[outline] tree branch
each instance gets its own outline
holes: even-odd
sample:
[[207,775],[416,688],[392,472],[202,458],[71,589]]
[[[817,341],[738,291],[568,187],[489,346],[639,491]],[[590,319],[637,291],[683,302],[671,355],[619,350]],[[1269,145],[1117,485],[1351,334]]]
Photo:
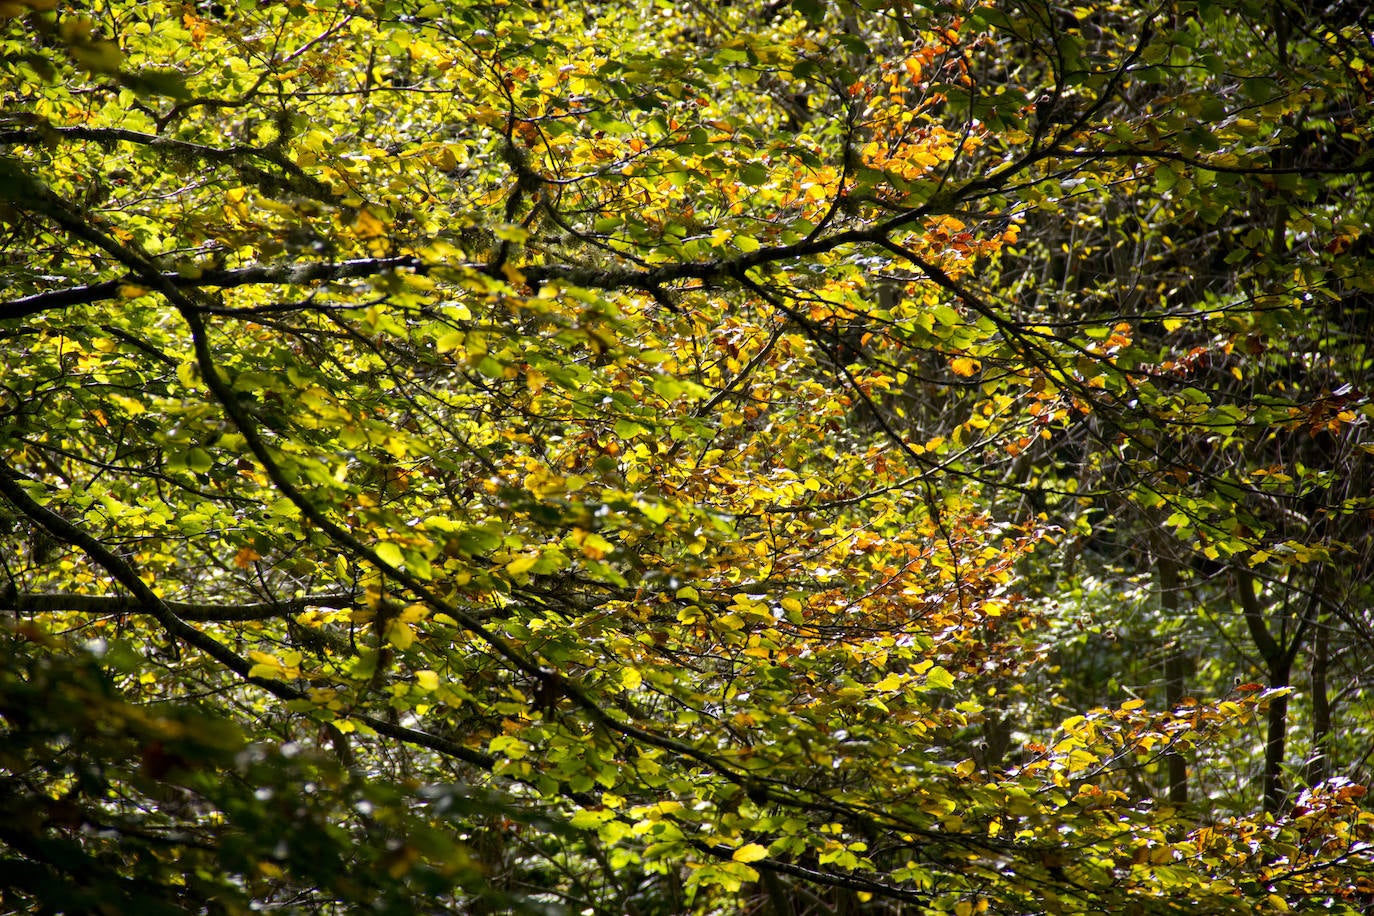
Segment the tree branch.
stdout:
[[[394,270],[408,268],[423,270],[426,266],[414,256],[358,259],[332,263],[289,264],[203,271],[199,276],[188,276],[173,272],[158,274],[160,282],[177,289],[228,288],[256,284],[303,285],[314,282],[328,282],[374,276]],[[84,286],[36,294],[0,304],[0,320],[21,318],[51,310],[116,298],[124,287],[145,285],[148,281],[141,277],[128,277]]]
[[[283,700],[307,700],[307,694],[282,681],[250,675],[252,664],[212,637],[187,623],[145,583],[134,566],[84,530],[30,496],[24,485],[25,479],[7,464],[0,462],[0,495],[28,518],[62,541],[78,547],[130,592],[136,604],[155,617],[169,635],[209,656],[241,678]],[[488,770],[494,765],[494,758],[438,736],[369,715],[355,714],[356,718],[382,735],[426,748]]]
[[[265,187],[275,186],[302,193],[321,201],[334,201],[338,196],[327,184],[308,174],[278,150],[246,146],[218,147],[203,145],[123,128],[78,126],[62,127],[42,124],[0,131],[0,145],[37,145],[63,139],[87,140],[99,143],[126,142],[154,149],[236,167]],[[278,177],[241,161],[249,156],[279,167],[285,174]]]
[[[299,597],[280,601],[243,604],[226,604],[164,601],[165,606],[183,620],[202,622],[240,622],[259,621],[295,615],[314,607],[347,608],[355,603],[355,596],[347,593],[329,593]],[[131,596],[115,595],[90,595],[47,593],[20,593],[10,589],[0,594],[0,610],[24,614],[40,614],[58,612],[105,614],[154,613],[153,609]]]

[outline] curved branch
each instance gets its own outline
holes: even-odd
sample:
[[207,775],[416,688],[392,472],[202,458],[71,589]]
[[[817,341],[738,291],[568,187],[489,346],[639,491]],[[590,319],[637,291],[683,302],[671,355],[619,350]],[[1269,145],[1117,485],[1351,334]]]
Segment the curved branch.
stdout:
[[[31,497],[24,487],[25,479],[8,464],[0,462],[0,496],[54,537],[79,548],[130,592],[137,604],[156,618],[166,632],[180,641],[206,654],[247,682],[263,689],[282,700],[308,700],[308,695],[282,681],[250,675],[252,663],[185,621],[145,583],[135,568],[126,560],[110,550],[95,537]],[[444,738],[371,716],[358,714],[353,716],[379,733],[407,743],[425,747],[448,756],[488,770],[494,765],[494,758]]]
[[[78,126],[58,127],[42,125],[0,131],[0,145],[36,145],[63,139],[86,140],[102,143],[125,142],[156,150],[194,157],[215,163],[235,166],[264,186],[281,186],[323,201],[334,201],[338,196],[327,184],[309,175],[277,149],[246,146],[214,147],[123,128]],[[241,161],[249,156],[276,165],[285,172],[284,176],[273,175]]]
[[[176,289],[226,288],[263,284],[294,285],[370,277],[400,269],[425,270],[425,265],[412,255],[395,257],[358,259],[332,263],[289,264],[203,271],[196,277],[168,271],[157,275],[159,289],[166,286]],[[0,303],[0,320],[21,318],[50,310],[117,298],[122,288],[148,283],[145,275],[124,278],[78,287],[41,293]]]

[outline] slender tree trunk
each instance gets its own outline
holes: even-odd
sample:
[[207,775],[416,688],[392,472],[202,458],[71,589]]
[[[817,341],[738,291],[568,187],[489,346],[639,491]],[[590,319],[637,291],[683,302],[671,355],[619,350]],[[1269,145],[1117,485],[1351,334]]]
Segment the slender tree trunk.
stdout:
[[[1271,690],[1289,686],[1290,663],[1285,662],[1285,648],[1273,637],[1264,618],[1264,610],[1257,594],[1255,579],[1248,570],[1237,569],[1236,578],[1238,593],[1248,630],[1265,664],[1268,686]],[[1284,758],[1288,701],[1286,695],[1272,698],[1269,706],[1263,775],[1263,810],[1274,814],[1281,808],[1284,798],[1281,769]]]
[[[1170,709],[1177,709],[1184,698],[1189,662],[1182,640],[1175,639],[1166,649],[1167,653],[1164,664],[1166,704]],[[1178,619],[1180,611],[1180,587],[1177,563],[1162,550],[1157,550],[1156,565],[1158,573],[1161,609],[1168,619]],[[1167,756],[1170,803],[1185,804],[1188,800],[1187,760],[1180,754],[1171,751]]]
[[[1264,794],[1264,811],[1276,814],[1281,810],[1286,799],[1286,790],[1283,782],[1282,771],[1286,748],[1286,730],[1289,699],[1286,694],[1271,699],[1268,712],[1268,724],[1266,740],[1263,790]],[[1272,690],[1290,686],[1291,667],[1286,664],[1269,667],[1269,685]]]
[[[1240,601],[1249,632],[1265,663],[1269,689],[1274,690],[1290,687],[1292,664],[1303,642],[1306,630],[1315,617],[1320,601],[1315,583],[1303,613],[1296,623],[1286,645],[1273,636],[1264,618],[1264,609],[1256,592],[1254,576],[1246,569],[1236,568],[1236,579]],[[1286,799],[1286,791],[1281,777],[1286,748],[1286,735],[1288,695],[1271,697],[1268,715],[1263,782],[1264,811],[1275,814],[1281,810]],[[1315,572],[1314,580],[1319,581],[1322,571],[1319,567]]]
[[1306,766],[1305,781],[1310,787],[1325,780],[1330,775],[1331,711],[1327,680],[1329,649],[1329,627],[1318,620],[1310,674],[1313,715],[1311,756]]

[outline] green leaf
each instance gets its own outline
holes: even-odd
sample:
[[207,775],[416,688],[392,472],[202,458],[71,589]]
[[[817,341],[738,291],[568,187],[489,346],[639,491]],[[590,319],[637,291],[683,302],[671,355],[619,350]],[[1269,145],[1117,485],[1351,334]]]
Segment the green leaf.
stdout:
[[205,473],[213,468],[214,462],[209,453],[203,448],[195,447],[185,453],[184,460],[187,467],[192,471],[198,473]]
[[768,171],[762,163],[752,162],[744,166],[740,173],[740,180],[745,184],[754,187],[758,187],[764,185],[768,179]]

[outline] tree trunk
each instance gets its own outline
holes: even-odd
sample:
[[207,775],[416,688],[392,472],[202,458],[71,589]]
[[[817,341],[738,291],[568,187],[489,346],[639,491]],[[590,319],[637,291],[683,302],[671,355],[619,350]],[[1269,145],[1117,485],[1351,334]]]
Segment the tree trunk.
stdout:
[[[1264,794],[1264,812],[1277,813],[1282,809],[1286,796],[1282,775],[1282,769],[1285,753],[1287,714],[1289,697],[1285,694],[1271,698],[1268,713],[1268,726],[1266,740],[1263,790]],[[1287,663],[1275,666],[1271,665],[1269,672],[1269,688],[1274,689],[1289,687],[1290,667]]]
[[[1264,618],[1264,610],[1257,594],[1255,577],[1247,570],[1237,568],[1236,573],[1239,599],[1251,637],[1265,664],[1269,689],[1287,688],[1290,665],[1283,660],[1287,654],[1283,646],[1273,637]],[[1263,776],[1263,810],[1275,814],[1282,805],[1284,797],[1281,769],[1285,750],[1286,722],[1288,701],[1286,696],[1272,698],[1269,707]]]
[[[1166,704],[1173,711],[1180,706],[1185,694],[1188,659],[1181,640],[1176,639],[1165,647],[1167,653],[1164,665]],[[1177,620],[1179,614],[1179,576],[1176,562],[1162,550],[1157,550],[1156,562],[1159,579],[1161,609],[1166,617]],[[1188,800],[1187,760],[1180,753],[1170,752],[1167,757],[1170,802],[1174,804],[1185,804]]]
[[1325,780],[1330,774],[1331,712],[1327,681],[1329,650],[1329,627],[1319,621],[1317,625],[1312,662],[1310,673],[1313,721],[1312,728],[1312,749],[1305,773],[1305,782],[1311,787]]
[[[1298,618],[1286,645],[1273,636],[1265,619],[1254,576],[1246,569],[1236,568],[1235,573],[1240,601],[1248,630],[1265,664],[1270,691],[1290,687],[1292,664],[1301,645],[1307,628],[1314,618],[1319,604],[1317,587],[1315,583],[1302,616]],[[1282,768],[1285,754],[1288,695],[1271,697],[1269,708],[1263,780],[1264,811],[1277,814],[1284,805],[1286,794],[1282,778]],[[1322,569],[1315,570],[1314,581],[1320,579]]]

